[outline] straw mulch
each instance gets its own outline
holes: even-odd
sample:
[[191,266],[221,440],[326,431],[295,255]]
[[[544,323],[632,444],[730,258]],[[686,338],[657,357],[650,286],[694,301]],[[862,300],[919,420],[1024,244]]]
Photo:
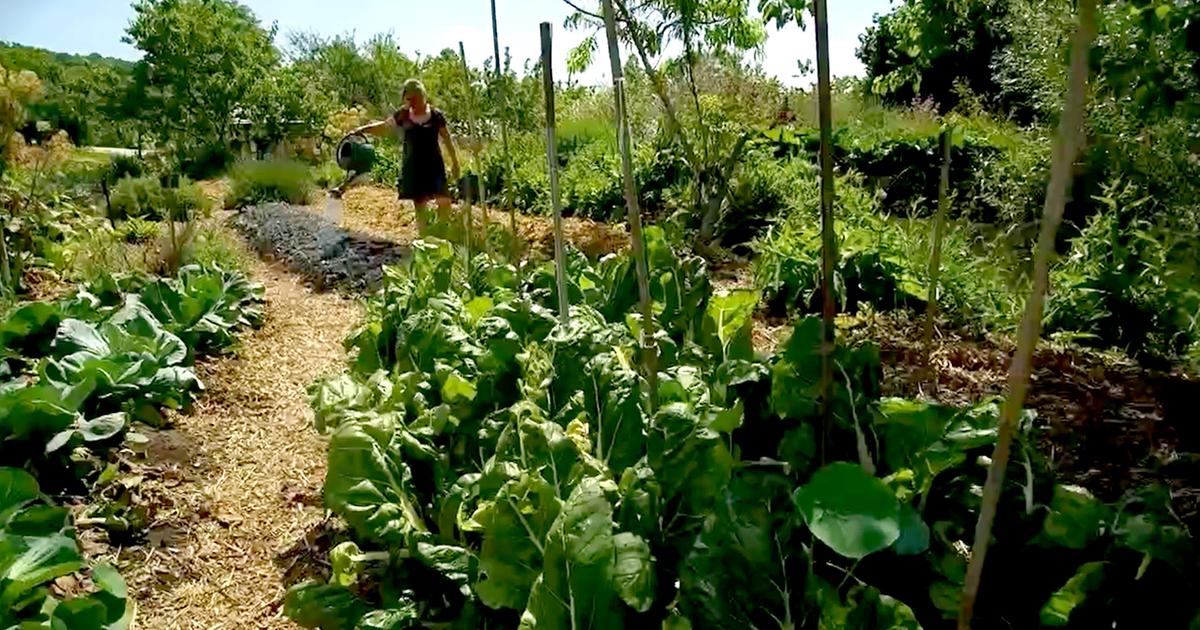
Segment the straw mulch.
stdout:
[[296,567],[325,526],[321,495],[325,465],[325,446],[314,431],[304,389],[318,376],[339,370],[344,363],[343,339],[362,316],[359,306],[335,294],[317,294],[277,267],[256,261],[252,273],[266,288],[266,322],[261,329],[245,334],[235,356],[217,359],[197,367],[207,388],[189,414],[172,415],[172,429],[154,432],[139,477],[150,523],[148,535],[134,546],[109,548],[97,554],[115,561],[130,585],[130,596],[138,603],[138,629],[192,629],[295,628],[282,614],[281,605],[286,586],[301,577]]
[[[367,185],[349,189],[343,197],[342,227],[384,237],[401,244],[408,244],[420,237],[412,205],[397,199],[395,191],[378,185]],[[622,250],[628,246],[628,233],[623,225],[615,225],[578,218],[564,218],[563,223],[564,236],[568,242],[591,258]],[[550,217],[533,215],[517,214],[517,228],[522,246],[522,255],[535,260],[547,260],[553,256],[553,224]],[[491,233],[501,232],[507,241],[511,235],[509,214],[505,211],[492,209],[487,214]],[[476,229],[481,229],[485,218],[483,209],[476,207],[472,215]]]

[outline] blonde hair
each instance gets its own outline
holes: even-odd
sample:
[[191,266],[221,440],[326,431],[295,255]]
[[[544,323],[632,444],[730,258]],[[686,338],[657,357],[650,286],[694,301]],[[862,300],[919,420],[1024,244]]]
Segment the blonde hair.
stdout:
[[415,93],[427,98],[427,93],[425,87],[421,81],[415,78],[411,78],[404,82],[402,93],[402,96],[406,97],[410,94]]

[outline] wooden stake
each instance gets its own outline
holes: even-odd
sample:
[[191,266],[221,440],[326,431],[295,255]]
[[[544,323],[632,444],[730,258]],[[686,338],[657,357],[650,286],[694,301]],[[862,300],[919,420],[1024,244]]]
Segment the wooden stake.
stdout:
[[822,255],[822,324],[823,341],[821,349],[822,359],[822,406],[827,422],[831,420],[833,372],[832,357],[836,342],[835,333],[836,302],[834,294],[834,276],[837,257],[837,247],[833,213],[834,191],[832,156],[832,133],[829,46],[827,5],[825,0],[815,0],[814,4],[818,75],[818,99],[820,134],[820,156]]
[[[502,112],[507,104],[506,95],[503,84],[503,76],[501,66],[496,4],[496,0],[490,0],[494,53],[495,79]],[[520,255],[520,241],[517,224],[515,204],[510,201],[509,206],[509,215],[512,240],[510,247],[510,262],[517,267],[518,277],[520,273],[519,259]],[[505,174],[506,180],[510,181],[512,172],[506,123],[502,114],[499,119],[499,123],[505,167]]]
[[657,406],[657,348],[654,338],[654,320],[648,280],[649,275],[640,215],[640,207],[633,169],[630,128],[626,108],[623,69],[621,63],[612,0],[603,0],[602,4],[611,68],[615,106],[615,117],[618,130],[618,141],[622,162],[623,188],[631,234],[631,249],[634,256],[642,318],[641,337],[644,370],[649,390],[650,407],[653,412]]
[[545,105],[547,154],[554,234],[554,251],[556,267],[556,281],[561,324],[566,325],[569,320],[564,243],[562,225],[555,132],[555,113],[554,88],[552,65],[552,43],[551,26],[548,21],[540,24],[541,46],[541,58],[543,69],[543,78]]
[[938,293],[942,244],[944,237],[948,200],[949,173],[951,158],[951,146],[952,128],[945,128],[940,134],[939,141],[942,157],[938,194],[938,203],[934,221],[934,228],[932,236],[932,249],[928,272],[927,307],[925,316],[923,336],[924,363],[932,388],[936,392],[937,384],[931,360],[933,333],[938,310]]
[[[467,93],[467,101],[469,133],[473,140],[471,150],[473,165],[478,171],[479,159],[479,144],[482,138],[482,128],[477,117],[477,106],[474,88],[471,82],[470,71],[465,54],[464,43],[460,41],[459,46]],[[484,252],[490,255],[490,249],[488,237],[489,221],[486,199],[483,188],[483,180],[481,174],[476,174],[478,198],[475,197],[476,191],[467,196],[468,200],[468,234],[473,226],[473,207],[472,200],[480,202],[483,213],[482,238]]]
[[1033,351],[1039,338],[1045,296],[1048,286],[1048,270],[1057,231],[1062,220],[1071,174],[1071,168],[1080,148],[1084,105],[1088,74],[1087,58],[1096,30],[1095,22],[1096,0],[1080,0],[1078,4],[1079,23],[1073,38],[1066,101],[1055,143],[1044,209],[1034,261],[1033,284],[1019,329],[1017,347],[1011,362],[1008,381],[1008,395],[1002,409],[997,440],[983,493],[970,561],[965,580],[958,623],[959,630],[969,630],[977,597],[996,512],[1018,418],[1025,399],[1030,376]]
[[[466,261],[465,271],[469,279],[471,272],[472,230],[473,226],[472,207],[473,206],[472,191],[468,190],[466,195],[464,195],[463,226],[464,230],[464,242]],[[469,71],[466,61],[463,42],[459,41],[460,59],[465,73]],[[473,121],[470,117],[468,120],[468,138],[472,132]],[[466,79],[469,88],[469,74]]]

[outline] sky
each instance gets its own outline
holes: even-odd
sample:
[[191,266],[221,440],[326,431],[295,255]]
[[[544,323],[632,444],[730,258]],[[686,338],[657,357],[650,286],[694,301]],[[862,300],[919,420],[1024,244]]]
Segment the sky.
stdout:
[[[393,32],[405,52],[434,54],[461,41],[472,64],[479,64],[491,57],[492,44],[489,0],[243,0],[266,27],[275,22],[279,31],[278,44],[285,45],[290,32],[314,32],[327,36],[353,32],[361,42],[378,32]],[[76,54],[94,53],[132,60],[139,58],[139,51],[120,40],[133,14],[129,0],[0,0],[0,40]],[[564,30],[563,20],[572,10],[561,0],[496,0],[501,50],[509,46],[515,67],[540,54],[539,24],[545,20],[553,25],[555,79],[566,78],[565,59],[569,50],[587,34]],[[890,0],[841,0],[830,4],[830,65],[834,76],[859,75],[863,68],[854,55],[859,36],[871,22],[874,14],[888,12]],[[790,85],[809,85],[813,76],[798,77],[797,60],[815,60],[814,32],[793,26],[778,31],[772,30],[760,60],[767,73]],[[589,85],[608,82],[607,64],[599,56],[591,70],[574,78]]]

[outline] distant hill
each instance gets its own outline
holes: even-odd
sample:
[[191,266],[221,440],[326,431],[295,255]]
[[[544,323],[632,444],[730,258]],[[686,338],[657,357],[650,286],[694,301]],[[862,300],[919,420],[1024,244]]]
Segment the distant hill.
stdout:
[[0,41],[0,64],[7,68],[33,71],[41,77],[52,78],[63,69],[84,66],[98,66],[110,68],[123,74],[132,73],[134,62],[100,55],[96,53],[81,55],[57,52],[35,47]]
[[127,87],[133,80],[135,63],[98,54],[82,55],[62,53],[12,43],[0,42],[0,65],[10,70],[28,70],[37,74],[43,87],[41,98],[30,106],[26,124],[20,131],[29,140],[46,134],[39,129],[64,130],[77,145],[91,144],[105,146],[123,146],[130,141],[130,132],[121,128],[120,104]]

